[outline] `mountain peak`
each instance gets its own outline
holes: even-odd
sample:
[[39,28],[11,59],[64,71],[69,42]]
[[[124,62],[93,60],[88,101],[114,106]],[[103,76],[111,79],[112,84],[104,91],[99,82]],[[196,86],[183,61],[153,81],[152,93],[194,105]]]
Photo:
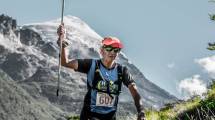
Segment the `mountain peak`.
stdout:
[[[68,29],[72,29],[74,28],[81,31],[81,32],[90,36],[92,36],[96,38],[96,39],[100,39],[101,41],[102,37],[99,35],[89,26],[84,21],[79,18],[75,16],[69,15],[65,16],[64,15],[63,20],[64,24],[67,30]],[[39,26],[37,25],[48,26],[55,27],[57,30],[57,28],[61,23],[61,18],[58,18],[58,19],[47,21],[39,23],[33,23],[23,25],[25,26]]]

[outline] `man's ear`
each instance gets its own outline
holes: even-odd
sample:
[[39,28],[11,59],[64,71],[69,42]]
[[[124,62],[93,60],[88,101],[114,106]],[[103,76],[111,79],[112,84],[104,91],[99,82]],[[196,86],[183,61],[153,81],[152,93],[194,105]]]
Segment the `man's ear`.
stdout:
[[100,54],[103,55],[104,54],[104,50],[101,46],[100,48]]

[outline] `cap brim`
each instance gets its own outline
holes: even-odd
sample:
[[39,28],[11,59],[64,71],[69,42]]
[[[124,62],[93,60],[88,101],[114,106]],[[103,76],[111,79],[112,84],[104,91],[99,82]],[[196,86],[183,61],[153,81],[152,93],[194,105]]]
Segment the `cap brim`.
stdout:
[[103,41],[103,45],[106,45],[118,48],[123,48],[122,42],[121,44],[120,42],[111,40],[112,41],[105,40],[107,41]]
[[123,48],[122,44],[118,43],[111,43],[113,44],[108,44],[111,46],[117,48]]

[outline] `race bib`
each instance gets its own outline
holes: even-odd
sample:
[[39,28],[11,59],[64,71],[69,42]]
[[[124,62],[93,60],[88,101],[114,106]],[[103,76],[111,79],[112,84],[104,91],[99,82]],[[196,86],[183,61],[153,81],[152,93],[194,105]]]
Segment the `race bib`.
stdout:
[[113,107],[114,105],[116,96],[115,95],[111,95],[114,97],[112,98],[106,93],[99,92],[97,93],[96,102],[96,106],[102,106],[109,107]]

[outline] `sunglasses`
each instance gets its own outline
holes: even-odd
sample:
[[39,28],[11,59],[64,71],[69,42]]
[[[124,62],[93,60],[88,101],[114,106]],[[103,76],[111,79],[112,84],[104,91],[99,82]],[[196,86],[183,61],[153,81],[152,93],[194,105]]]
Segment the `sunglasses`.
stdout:
[[108,52],[114,51],[115,53],[119,53],[121,49],[119,48],[114,47],[110,46],[103,46],[104,49]]

